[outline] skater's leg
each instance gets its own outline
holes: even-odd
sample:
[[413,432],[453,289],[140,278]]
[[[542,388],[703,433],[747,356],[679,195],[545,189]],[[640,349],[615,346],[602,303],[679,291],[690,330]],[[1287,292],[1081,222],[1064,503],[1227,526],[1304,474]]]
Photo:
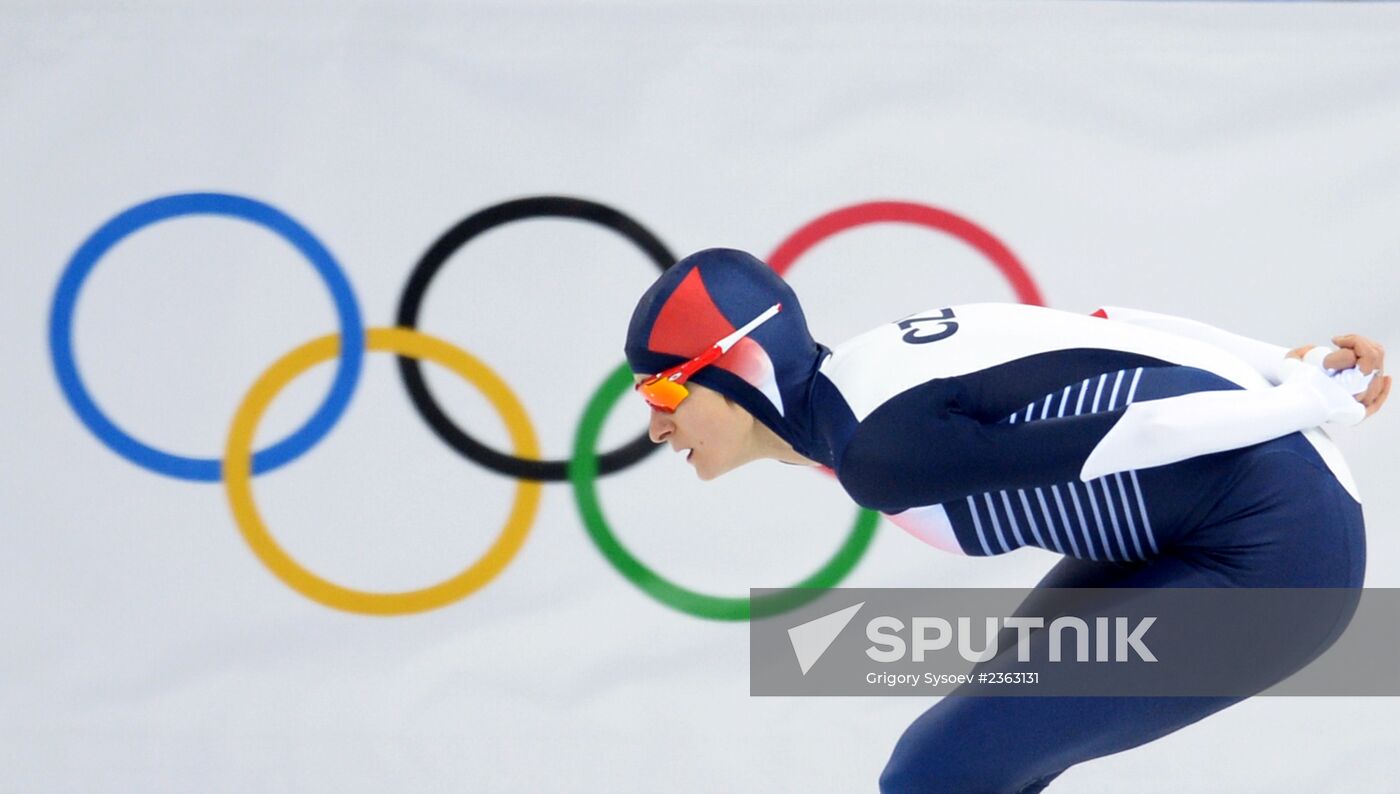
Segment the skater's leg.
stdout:
[[[1039,791],[1070,765],[1144,744],[1244,699],[1239,697],[1123,697],[979,696],[951,695],[943,698],[910,725],[898,742],[880,780],[881,792],[983,792],[1003,794]],[[1155,586],[1189,586],[1200,581],[1200,571],[1186,561],[1166,558],[1113,578],[1106,569],[1067,565],[1060,582],[1085,582],[1067,575],[1071,566],[1084,576],[1103,582],[1106,575],[1117,587]]]
[[[1072,764],[1138,746],[1177,730],[1244,699],[1240,697],[986,697],[948,695],[913,722],[897,744],[880,780],[882,792],[1037,792]],[[1202,528],[1180,545],[1147,562],[1128,566],[1065,559],[1042,579],[1041,587],[1175,588],[1180,587],[1305,587],[1360,588],[1364,577],[1365,543],[1361,509],[1329,474],[1301,456],[1286,452],[1262,456],[1253,463],[1252,477],[1240,479],[1234,501],[1220,520]],[[1344,628],[1351,615],[1344,607],[1332,629],[1318,634],[1313,651],[1271,666],[1272,675],[1288,675],[1326,649]],[[1036,592],[1018,612],[1035,613],[1049,595]],[[1107,599],[1097,606],[1108,609],[1115,599]],[[1280,679],[1258,682],[1261,689]]]

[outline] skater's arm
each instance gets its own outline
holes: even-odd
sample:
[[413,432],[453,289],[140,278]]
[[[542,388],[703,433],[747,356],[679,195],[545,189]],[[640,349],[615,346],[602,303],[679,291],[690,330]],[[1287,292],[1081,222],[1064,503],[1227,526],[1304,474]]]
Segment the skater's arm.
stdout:
[[[1290,349],[1233,333],[1196,320],[1139,309],[1114,306],[1103,306],[1096,313],[1110,320],[1154,328],[1178,335],[1196,339],[1229,351],[1245,361],[1274,385],[1282,383],[1284,372],[1284,360]],[[1306,361],[1321,367],[1323,359],[1335,348],[1318,345],[1308,352]]]
[[1256,444],[1330,421],[1353,424],[1363,418],[1365,409],[1347,389],[1361,390],[1352,379],[1344,384],[1325,375],[1321,370],[1292,357],[1285,366],[1284,383],[1270,388],[1206,391],[1138,402],[1108,411],[1014,423],[985,424],[959,410],[957,379],[939,380],[887,402],[861,422],[844,451],[836,473],[857,504],[889,513],[984,492],[1075,480],[1088,481],[1114,472],[1165,465],[1194,457]]
[[1364,420],[1367,411],[1354,394],[1364,392],[1370,379],[1351,369],[1333,379],[1317,367],[1296,358],[1287,358],[1282,369],[1282,383],[1274,388],[1197,392],[1160,400],[1150,400],[1128,405],[1124,416],[1100,442],[1085,461],[1079,477],[1085,481],[1118,471],[1168,464],[1192,457],[1248,446],[1328,422],[1351,425]]

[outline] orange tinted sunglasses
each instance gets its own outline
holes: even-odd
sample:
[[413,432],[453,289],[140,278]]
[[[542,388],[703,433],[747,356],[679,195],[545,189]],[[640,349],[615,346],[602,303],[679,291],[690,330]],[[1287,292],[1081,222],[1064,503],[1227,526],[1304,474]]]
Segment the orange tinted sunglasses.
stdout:
[[776,303],[745,325],[717,342],[703,353],[682,364],[652,376],[633,386],[653,409],[666,413],[673,413],[679,404],[690,394],[684,383],[696,372],[715,361],[741,339],[780,311],[782,303]]

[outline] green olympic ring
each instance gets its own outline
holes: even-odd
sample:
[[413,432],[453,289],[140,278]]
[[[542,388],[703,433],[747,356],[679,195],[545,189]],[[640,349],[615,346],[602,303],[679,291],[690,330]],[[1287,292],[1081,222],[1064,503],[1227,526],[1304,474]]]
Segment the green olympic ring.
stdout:
[[625,362],[609,376],[589,400],[580,423],[568,472],[581,516],[590,537],[613,567],[645,593],[663,604],[696,617],[735,621],[780,614],[820,597],[824,589],[836,586],[856,565],[872,541],[880,516],[876,511],[862,508],[850,533],[840,548],[818,571],[788,589],[757,598],[714,596],[688,589],[665,578],[641,562],[625,548],[613,533],[602,513],[595,486],[598,470],[597,441],[607,416],[623,395],[630,392],[633,380],[630,369]]

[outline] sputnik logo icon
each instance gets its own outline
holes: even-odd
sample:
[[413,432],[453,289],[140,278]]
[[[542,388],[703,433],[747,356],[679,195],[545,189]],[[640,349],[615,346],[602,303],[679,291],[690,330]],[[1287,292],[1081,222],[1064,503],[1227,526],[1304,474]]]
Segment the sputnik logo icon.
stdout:
[[803,675],[805,675],[830,646],[853,618],[865,602],[862,602],[788,629],[789,638]]

